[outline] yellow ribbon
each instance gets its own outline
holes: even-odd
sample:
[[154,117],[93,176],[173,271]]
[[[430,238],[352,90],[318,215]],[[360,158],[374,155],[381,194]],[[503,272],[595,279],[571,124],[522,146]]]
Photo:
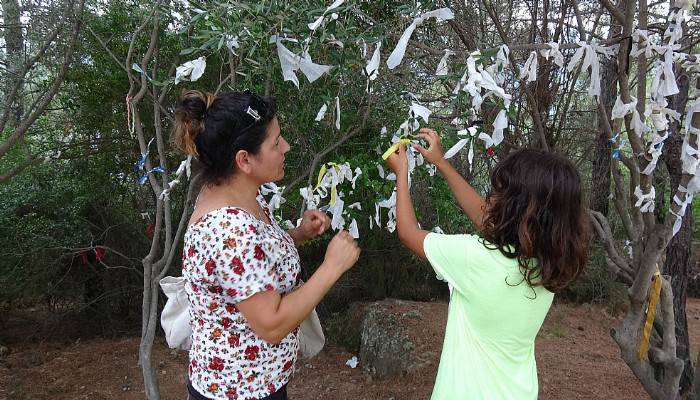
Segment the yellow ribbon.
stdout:
[[639,359],[642,360],[646,359],[649,346],[650,337],[656,311],[656,306],[660,296],[661,288],[661,276],[657,265],[657,269],[653,276],[649,294],[649,300],[646,315],[646,319],[643,331],[642,338],[639,349]]
[[406,145],[411,143],[411,139],[401,139],[396,143],[395,143],[384,152],[381,159],[385,160],[393,153],[399,148],[399,146],[403,144]]
[[327,167],[326,164],[323,164],[320,169],[317,181],[317,184],[314,190],[318,188],[319,187],[322,180],[322,179],[327,171]]

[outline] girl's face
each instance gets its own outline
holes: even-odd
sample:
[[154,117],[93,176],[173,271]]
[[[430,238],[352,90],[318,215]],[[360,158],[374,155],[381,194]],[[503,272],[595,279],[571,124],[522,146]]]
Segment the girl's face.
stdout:
[[275,117],[269,124],[265,139],[256,155],[251,156],[253,164],[252,174],[259,182],[264,183],[278,181],[284,177],[284,170],[285,154],[290,150],[290,146],[287,142],[281,135],[278,119]]

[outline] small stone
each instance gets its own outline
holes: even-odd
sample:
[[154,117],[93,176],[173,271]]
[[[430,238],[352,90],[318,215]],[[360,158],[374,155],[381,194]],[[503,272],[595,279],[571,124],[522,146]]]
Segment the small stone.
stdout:
[[123,385],[122,387],[122,391],[126,392],[129,391],[131,390],[129,389],[131,389],[129,385]]
[[166,375],[167,373],[167,371],[165,370],[161,370],[161,375]]
[[582,326],[578,326],[577,330],[578,329],[580,331],[584,331],[584,327]]

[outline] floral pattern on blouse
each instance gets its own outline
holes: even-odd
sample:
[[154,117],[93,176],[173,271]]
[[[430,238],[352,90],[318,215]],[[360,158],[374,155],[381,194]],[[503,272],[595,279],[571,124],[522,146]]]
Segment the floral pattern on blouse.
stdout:
[[291,332],[278,344],[271,344],[258,337],[251,329],[242,313],[236,308],[236,304],[260,292],[276,290],[281,294],[288,293],[298,285],[300,270],[299,255],[291,237],[270,216],[264,199],[259,195],[258,200],[272,222],[268,224],[256,218],[241,208],[226,207],[209,212],[189,226],[184,238],[183,273],[187,280],[186,289],[190,303],[190,313],[193,333],[190,353],[189,376],[192,386],[205,396],[216,399],[229,399],[252,400],[265,397],[275,392],[288,382],[293,373],[298,349],[298,328]]

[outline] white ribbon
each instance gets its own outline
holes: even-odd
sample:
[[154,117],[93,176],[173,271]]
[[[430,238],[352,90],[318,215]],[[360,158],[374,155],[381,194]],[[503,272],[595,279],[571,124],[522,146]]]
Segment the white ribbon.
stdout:
[[634,191],[634,193],[638,200],[635,204],[635,207],[638,207],[642,213],[653,212],[655,206],[654,202],[655,196],[655,188],[652,186],[649,193],[643,193],[641,187],[637,186]]
[[522,68],[520,70],[519,78],[523,79],[527,77],[527,82],[531,82],[537,80],[537,69],[538,65],[537,58],[537,53],[534,51],[532,51],[529,56]]
[[191,81],[195,81],[199,79],[203,74],[205,70],[206,66],[206,61],[205,57],[199,57],[198,59],[189,61],[177,67],[176,70],[175,84],[177,84],[181,81],[187,79]]
[[540,54],[547,60],[551,57],[555,58],[554,59],[554,63],[561,68],[564,66],[564,58],[563,54],[559,51],[559,43],[551,42],[546,44],[550,47],[548,49],[544,49],[540,50]]
[[408,42],[416,28],[429,18],[436,18],[438,21],[443,20],[449,20],[454,18],[453,12],[448,8],[442,8],[434,11],[427,12],[415,18],[408,28],[404,31],[395,48],[390,55],[387,61],[387,65],[389,69],[393,69],[400,64],[404,56]]
[[508,125],[508,121],[506,112],[505,108],[499,112],[499,113],[493,123],[494,131],[491,136],[483,132],[479,134],[479,138],[485,142],[485,146],[488,148],[499,145],[502,141],[504,137],[503,135],[503,131]]
[[411,112],[416,116],[423,118],[423,119],[427,124],[428,122],[429,117],[432,113],[429,109],[422,105],[416,102],[412,102],[412,104],[410,107],[410,112]]
[[378,75],[378,71],[380,64],[380,52],[381,42],[378,42],[375,50],[371,59],[365,68],[365,70],[370,81],[375,80]]
[[323,104],[319,110],[316,116],[315,121],[317,122],[321,121],[324,117],[327,111],[327,104]]
[[324,74],[329,72],[334,67],[326,65],[314,64],[308,52],[303,52],[301,57],[295,54],[285,47],[282,43],[283,39],[273,35],[270,39],[271,43],[276,42],[277,50],[283,75],[284,81],[292,81],[299,89],[299,82],[295,71],[300,70],[306,77],[312,83]]
[[435,73],[436,76],[444,76],[448,75],[448,66],[447,62],[449,57],[455,54],[452,50],[446,49],[443,51],[445,52],[443,56],[439,62]]
[[339,97],[336,96],[335,98],[336,112],[336,117],[335,126],[337,130],[340,130],[340,121],[341,117],[340,110],[340,106]]

